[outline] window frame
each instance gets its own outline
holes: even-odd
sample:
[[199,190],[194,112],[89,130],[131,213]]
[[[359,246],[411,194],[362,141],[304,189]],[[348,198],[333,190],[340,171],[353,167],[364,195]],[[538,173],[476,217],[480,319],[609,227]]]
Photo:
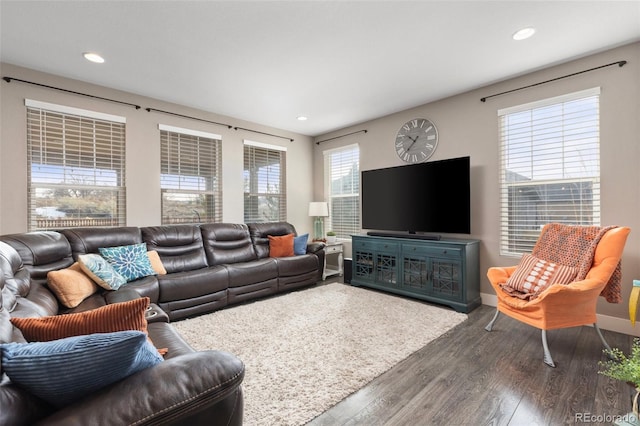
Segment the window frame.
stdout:
[[[287,221],[287,187],[286,183],[287,155],[287,148],[279,145],[275,145],[244,139],[243,144],[243,215],[245,223],[263,223]],[[264,171],[266,179],[255,179],[257,172],[261,167],[256,168],[256,160],[270,162],[272,158],[278,160],[277,177],[272,170],[268,169]],[[260,218],[260,207],[261,199],[265,202],[271,201],[277,203],[277,218]],[[277,192],[269,192],[269,186],[277,179]],[[261,185],[266,185],[266,192],[260,189]],[[271,167],[268,163],[265,167]],[[247,165],[248,160],[252,163]],[[255,210],[255,214],[250,210]]]
[[[358,234],[362,232],[361,223],[360,164],[360,151],[359,144],[355,143],[323,151],[324,171],[324,180],[326,199],[329,209],[329,216],[325,222],[325,231],[334,231],[338,240],[350,241],[353,234]],[[350,174],[357,178],[357,182],[351,182],[352,192],[335,194],[333,192],[332,178],[335,171],[334,166],[343,169],[349,167],[348,159],[338,165],[334,165],[331,159],[332,154],[345,154],[355,150],[355,154],[348,154],[357,157],[356,172]],[[355,201],[350,205],[355,206],[355,216],[345,218],[341,217],[349,212],[341,212],[341,207],[345,207],[345,203],[339,203],[337,199],[346,199],[355,197]],[[336,224],[338,218],[346,223],[342,226]],[[349,176],[347,173],[342,176]]]
[[[161,224],[165,225],[222,222],[222,135],[163,124],[159,124],[161,152],[160,159]],[[193,208],[187,215],[173,216],[164,210],[170,206],[166,198],[172,194],[176,197],[196,198],[203,197],[209,201],[204,203],[204,209]],[[180,173],[186,169],[200,170],[210,170],[212,173]],[[182,187],[181,182],[191,181]],[[171,161],[172,154],[178,157]],[[182,162],[182,156],[188,159]],[[178,144],[170,147],[169,143]],[[169,173],[173,169],[177,173]]]
[[[600,87],[589,89],[498,110],[500,181],[500,254],[504,256],[518,256],[531,251],[543,225],[550,222],[599,226],[601,217],[600,178]],[[587,105],[586,109],[577,111],[571,109],[581,103]],[[560,113],[544,115],[556,108]],[[525,121],[527,113],[531,118]]]
[[[126,226],[126,117],[29,99],[25,99],[27,127],[27,226],[29,231],[83,227],[87,226],[98,227]],[[69,200],[82,198],[71,194],[89,194],[96,198],[96,192],[102,192],[98,199],[103,206],[111,204],[112,208],[103,213],[95,209],[89,212],[81,210],[76,213],[77,217],[67,218],[65,210],[58,210],[58,206],[39,206],[46,197],[38,196],[48,192],[52,194],[51,199],[59,205],[61,197],[55,191],[67,191]],[[49,209],[51,217],[39,219],[36,211],[40,208]],[[102,197],[106,193],[112,193],[105,201]],[[100,217],[107,213],[112,217]],[[95,200],[87,205],[96,205]],[[79,183],[73,183],[74,178]]]

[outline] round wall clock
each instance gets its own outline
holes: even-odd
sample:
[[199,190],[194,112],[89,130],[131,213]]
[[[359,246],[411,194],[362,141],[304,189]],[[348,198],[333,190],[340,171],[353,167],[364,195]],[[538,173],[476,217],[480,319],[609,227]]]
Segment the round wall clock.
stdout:
[[400,159],[408,163],[419,163],[425,161],[432,156],[437,146],[438,140],[438,133],[436,127],[430,120],[422,118],[416,118],[405,123],[398,131],[394,144],[395,150]]

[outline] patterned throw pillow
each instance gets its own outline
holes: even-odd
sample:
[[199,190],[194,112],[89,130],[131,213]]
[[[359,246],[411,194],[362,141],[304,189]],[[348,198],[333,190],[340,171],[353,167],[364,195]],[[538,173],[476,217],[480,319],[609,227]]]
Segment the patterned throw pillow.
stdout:
[[568,284],[575,280],[577,273],[577,268],[567,266],[539,259],[529,254],[524,254],[516,270],[507,281],[505,285],[510,288],[523,293],[538,294],[543,291],[552,284]]
[[76,313],[41,317],[25,318],[14,317],[10,319],[11,323],[21,331],[25,339],[29,342],[54,340],[73,336],[97,333],[105,333],[129,330],[136,330],[147,334],[147,321],[145,317],[145,313],[150,303],[149,297],[145,297],[125,302],[112,304],[88,311]]
[[0,348],[3,370],[12,382],[40,398],[57,407],[62,407],[78,400],[89,394],[142,370],[160,363],[163,359],[147,339],[144,333],[137,331],[122,331],[113,333],[105,333],[77,336],[46,342],[0,344]]
[[128,282],[147,276],[156,274],[150,262],[145,243],[131,245],[105,248],[99,248],[100,254],[111,264],[118,274],[124,277]]
[[294,234],[288,234],[283,236],[274,236],[268,235],[269,243],[269,257],[287,257],[294,256]]
[[78,261],[82,270],[93,280],[102,287],[108,290],[116,290],[126,283],[126,279],[119,274],[103,257],[97,254],[86,254],[78,256]]
[[73,308],[79,305],[85,299],[98,291],[99,288],[91,278],[83,272],[78,262],[65,269],[47,272],[47,283],[50,290],[54,293],[61,304],[69,308]]

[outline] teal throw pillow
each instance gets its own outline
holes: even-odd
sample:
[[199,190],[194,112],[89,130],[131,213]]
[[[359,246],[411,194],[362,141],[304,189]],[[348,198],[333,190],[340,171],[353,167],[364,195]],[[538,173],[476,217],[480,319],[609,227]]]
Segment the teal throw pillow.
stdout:
[[102,287],[108,290],[116,290],[128,281],[118,273],[107,261],[105,258],[97,254],[85,254],[78,256],[78,262],[82,270],[93,280]]
[[139,331],[121,331],[112,333],[102,333],[78,336],[45,342],[0,344],[2,368],[13,383],[58,408],[72,403],[98,390],[163,361],[157,350],[149,341],[144,333]]
[[147,255],[146,243],[139,244],[105,248],[99,248],[100,253],[127,282],[132,281],[147,276],[156,274]]
[[294,238],[294,254],[297,255],[301,255],[306,254],[306,250],[308,238],[309,234],[308,233],[295,237]]

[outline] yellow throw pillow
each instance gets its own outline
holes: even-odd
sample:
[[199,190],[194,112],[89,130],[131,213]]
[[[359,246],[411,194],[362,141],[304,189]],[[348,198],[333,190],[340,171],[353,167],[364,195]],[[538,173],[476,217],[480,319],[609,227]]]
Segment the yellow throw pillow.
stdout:
[[99,287],[96,283],[83,272],[78,262],[77,262],[65,269],[54,271],[50,271],[47,275],[48,287],[55,295],[61,304],[69,308],[75,308],[85,299],[98,291]]

